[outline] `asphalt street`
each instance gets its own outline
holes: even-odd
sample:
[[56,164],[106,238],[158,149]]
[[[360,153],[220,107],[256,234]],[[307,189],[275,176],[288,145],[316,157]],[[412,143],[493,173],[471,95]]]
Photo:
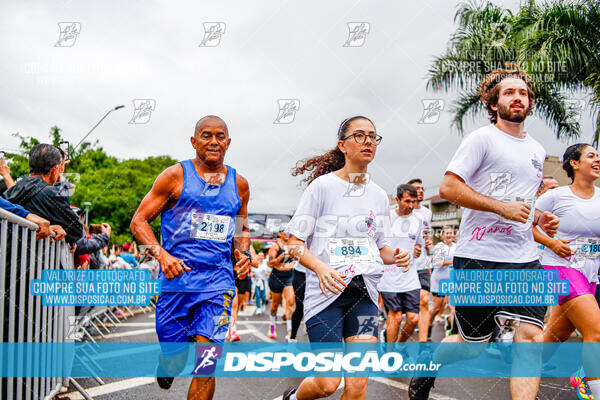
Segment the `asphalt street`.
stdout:
[[[105,385],[100,385],[92,378],[81,378],[77,380],[95,400],[127,400],[186,399],[187,393],[191,378],[177,378],[169,391],[159,389],[153,378],[103,378]],[[430,399],[441,400],[497,400],[510,399],[508,378],[438,378]],[[243,400],[278,400],[286,388],[299,385],[301,378],[218,378],[214,400],[245,399]],[[154,330],[155,320],[153,312],[139,314],[126,320],[119,326],[111,329],[112,333],[105,338],[99,340],[126,342],[157,342],[157,337]],[[242,341],[253,342],[273,341],[267,337],[268,317],[264,315],[253,315],[255,310],[254,306],[249,306],[239,315],[238,330]],[[367,399],[408,399],[407,390],[408,378],[380,378],[376,377],[369,380]],[[540,400],[569,400],[578,399],[567,378],[553,379],[543,378],[538,396]],[[67,392],[58,398],[62,400],[69,400],[83,399],[72,385]],[[278,336],[277,341],[285,341],[285,323],[279,316],[277,327]],[[437,324],[434,328],[433,340],[440,340],[443,334],[442,326]],[[299,341],[308,341],[302,325],[298,337]],[[330,399],[339,399],[342,392],[341,387]]]

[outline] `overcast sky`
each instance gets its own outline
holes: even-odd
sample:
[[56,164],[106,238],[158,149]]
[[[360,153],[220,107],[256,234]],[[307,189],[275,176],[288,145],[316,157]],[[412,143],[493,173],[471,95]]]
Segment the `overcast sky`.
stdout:
[[[435,195],[445,167],[460,142],[460,136],[450,128],[450,107],[456,93],[437,93],[426,90],[426,74],[433,57],[442,53],[455,26],[453,19],[458,2],[444,0],[400,1],[276,1],[237,1],[170,2],[132,1],[47,1],[43,2],[3,1],[0,7],[1,55],[0,150],[14,150],[19,142],[9,134],[16,132],[46,140],[49,128],[57,124],[71,143],[76,143],[111,108],[122,103],[126,108],[113,112],[90,136],[90,140],[98,139],[108,153],[124,159],[167,154],[179,160],[195,156],[189,142],[196,120],[207,114],[219,115],[228,123],[232,143],[225,160],[249,180],[251,189],[250,212],[289,212],[295,208],[301,191],[297,186],[299,180],[288,173],[298,160],[329,150],[335,145],[337,128],[342,120],[357,113],[371,118],[384,139],[369,170],[374,180],[388,192],[413,177],[423,178],[427,196]],[[554,140],[554,132],[535,116],[527,119],[527,131],[544,145],[548,154],[561,156],[567,144]],[[436,123],[418,123],[423,115],[423,99],[444,99],[444,110]],[[297,99],[300,105],[291,123],[276,123],[279,99]],[[134,99],[150,99],[156,103],[148,118],[141,115],[134,122]],[[348,23],[365,22],[366,37],[349,42]],[[63,35],[59,44],[61,22],[76,22],[76,40]],[[225,30],[220,38],[204,41],[206,22]],[[583,114],[584,141],[592,140],[592,121],[587,107]],[[466,125],[468,132],[488,122],[484,114]],[[520,1],[495,1],[516,10]]]

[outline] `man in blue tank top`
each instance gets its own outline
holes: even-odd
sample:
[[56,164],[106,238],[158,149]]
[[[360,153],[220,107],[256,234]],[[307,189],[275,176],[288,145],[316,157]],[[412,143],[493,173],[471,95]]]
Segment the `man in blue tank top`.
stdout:
[[[205,116],[197,122],[191,142],[197,156],[192,160],[186,160],[168,168],[157,177],[152,188],[142,201],[131,222],[130,229],[140,244],[145,245],[160,263],[161,293],[158,298],[156,313],[156,328],[162,351],[157,372],[157,382],[162,389],[171,388],[173,377],[181,371],[187,358],[187,341],[203,343],[210,342],[223,343],[227,333],[235,287],[233,269],[243,279],[250,270],[249,249],[250,244],[247,211],[249,188],[248,182],[232,168],[224,164],[224,158],[231,141],[226,123],[217,116]],[[215,388],[215,378],[194,377],[189,388],[188,398],[197,400],[212,399]],[[148,224],[160,214],[161,219],[162,248]],[[232,240],[236,265],[232,265],[231,256]],[[183,343],[179,347],[172,343]]]

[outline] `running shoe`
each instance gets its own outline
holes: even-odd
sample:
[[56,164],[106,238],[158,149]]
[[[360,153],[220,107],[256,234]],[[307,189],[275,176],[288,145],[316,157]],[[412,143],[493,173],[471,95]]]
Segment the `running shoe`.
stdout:
[[164,390],[169,390],[172,385],[174,381],[174,377],[156,377],[156,381],[159,387]]
[[[428,400],[430,391],[434,386],[435,381],[436,377],[419,377],[413,376],[410,381],[409,385],[408,394],[410,400]],[[432,361],[433,356],[432,352],[425,348],[420,353],[415,363],[420,363],[427,364]]]
[[290,388],[288,388],[284,393],[282,397],[282,400],[289,400],[292,394],[296,393],[297,389],[298,388],[292,387]]
[[450,331],[452,329],[451,327],[450,320],[450,316],[451,315],[448,314],[444,315],[444,327],[446,331]]
[[387,337],[386,339],[387,334],[387,330],[384,325],[383,329],[380,330],[379,335],[379,342],[383,343],[387,342]]
[[240,337],[239,336],[235,330],[231,330],[230,333],[230,342],[233,342],[240,341]]
[[164,390],[169,390],[172,385],[174,381],[174,377],[167,377],[157,376],[162,374],[163,376],[164,372],[159,363],[157,366],[155,379],[159,387]]
[[570,379],[570,383],[575,387],[578,400],[594,400],[594,395],[593,395],[582,370],[582,368],[579,368],[574,375]]
[[274,325],[270,325],[269,329],[269,333],[268,334],[269,338],[274,339],[277,337],[277,333]]
[[414,377],[410,379],[408,394],[410,400],[428,400],[430,390],[434,387],[435,377]]
[[496,358],[500,358],[502,357],[502,353],[498,347],[497,343],[494,342],[490,342],[485,350],[486,353],[490,356]]

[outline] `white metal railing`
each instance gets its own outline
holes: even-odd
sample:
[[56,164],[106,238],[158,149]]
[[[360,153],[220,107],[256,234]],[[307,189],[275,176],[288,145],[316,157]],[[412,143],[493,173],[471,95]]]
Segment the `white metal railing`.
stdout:
[[[29,295],[29,282],[33,279],[42,279],[42,270],[73,268],[73,257],[64,241],[52,241],[48,238],[41,240],[36,239],[37,225],[0,208],[0,342],[58,343],[65,342],[69,324],[69,316],[74,316],[74,307],[58,306],[42,306],[42,297]],[[7,365],[22,367],[26,365],[35,367],[38,377],[19,377],[2,379],[0,383],[0,398],[26,400],[51,399],[64,387],[68,385],[69,377],[50,377],[50,370],[60,367],[73,360],[67,360],[64,354],[58,352],[57,346],[48,346],[49,351],[42,354],[26,354],[20,349],[16,356],[11,352],[7,355],[0,354],[0,360],[8,355]]]

